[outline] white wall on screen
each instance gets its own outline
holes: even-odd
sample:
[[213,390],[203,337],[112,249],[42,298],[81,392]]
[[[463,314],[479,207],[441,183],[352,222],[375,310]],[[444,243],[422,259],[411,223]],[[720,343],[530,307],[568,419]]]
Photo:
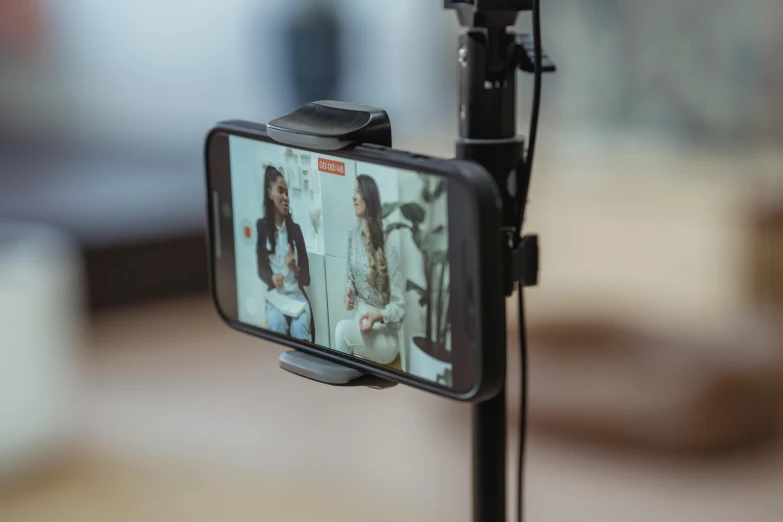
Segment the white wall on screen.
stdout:
[[[324,255],[345,258],[347,251],[347,232],[357,224],[352,198],[356,176],[356,162],[320,154],[313,154],[311,162],[313,172],[320,176],[321,193],[323,204]],[[318,171],[318,158],[345,163],[345,175],[332,174]]]
[[329,319],[328,305],[327,282],[325,267],[325,256],[312,253],[308,255],[310,270],[311,282],[309,286],[304,289],[310,302],[312,314],[314,322],[315,336],[314,342],[319,345],[330,346]]
[[346,268],[346,259],[342,257],[325,256],[325,269],[327,284],[327,301],[329,313],[328,317],[329,323],[329,333],[331,341],[330,347],[334,347],[336,326],[339,321],[349,319],[355,319],[355,312],[346,310],[344,303],[345,282]]
[[[264,153],[273,151],[273,146],[237,137],[231,137],[229,151],[230,156],[234,225],[235,253],[237,272],[237,295],[240,321],[261,327],[265,326],[264,299],[266,286],[258,275],[255,246],[256,238],[256,223],[262,214],[261,202],[252,188],[257,181],[258,173],[257,162]],[[245,227],[250,227],[251,238],[245,236]]]

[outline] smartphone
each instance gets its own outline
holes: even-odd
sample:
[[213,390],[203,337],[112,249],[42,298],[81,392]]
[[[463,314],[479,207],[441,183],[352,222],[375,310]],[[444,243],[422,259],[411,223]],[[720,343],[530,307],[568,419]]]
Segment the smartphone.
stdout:
[[505,379],[505,313],[501,271],[500,196],[494,181],[481,166],[467,161],[435,159],[371,144],[328,153],[285,145],[271,140],[264,125],[235,121],[218,124],[206,139],[207,206],[211,288],[218,312],[230,327],[375,375],[455,399],[473,401],[489,398],[499,390]]

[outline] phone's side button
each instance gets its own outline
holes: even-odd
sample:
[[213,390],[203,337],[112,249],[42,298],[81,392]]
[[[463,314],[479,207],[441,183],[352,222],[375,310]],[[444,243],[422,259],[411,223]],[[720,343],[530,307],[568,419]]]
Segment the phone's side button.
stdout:
[[474,295],[474,281],[472,277],[466,277],[465,282],[465,332],[469,340],[474,341],[476,336],[476,309]]

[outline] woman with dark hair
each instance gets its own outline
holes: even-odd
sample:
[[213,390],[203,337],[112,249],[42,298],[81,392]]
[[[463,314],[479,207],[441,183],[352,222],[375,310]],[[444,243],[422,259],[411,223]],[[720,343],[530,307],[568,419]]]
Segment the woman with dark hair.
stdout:
[[264,185],[264,217],[257,222],[257,256],[259,277],[267,284],[269,291],[275,291],[289,298],[306,304],[304,310],[296,317],[287,316],[267,300],[266,306],[267,328],[272,331],[289,335],[294,338],[312,342],[311,308],[303,289],[310,284],[309,262],[301,228],[292,219],[289,206],[288,186],[283,176],[275,167],[267,166],[265,170]]
[[387,242],[383,231],[381,202],[377,184],[369,175],[358,175],[353,200],[355,212],[359,221],[356,227],[349,232],[346,266],[346,286],[344,301],[347,311],[356,310],[356,318],[341,321],[337,324],[335,349],[381,364],[388,364],[394,361],[399,352],[398,335],[405,314],[401,272],[397,249]]

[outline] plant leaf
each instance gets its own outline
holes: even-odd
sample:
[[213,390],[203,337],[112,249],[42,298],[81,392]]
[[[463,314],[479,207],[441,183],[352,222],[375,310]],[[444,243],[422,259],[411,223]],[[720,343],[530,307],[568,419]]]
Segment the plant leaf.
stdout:
[[436,380],[437,383],[441,383],[447,386],[452,386],[452,372],[451,368],[445,368],[443,374],[437,375]]
[[438,250],[440,251],[431,252],[429,257],[430,261],[433,265],[433,266],[437,266],[448,262],[448,252],[444,250]]
[[411,280],[407,281],[405,292],[411,291],[415,291],[417,292],[422,296],[426,296],[427,292],[427,290]]
[[436,187],[432,196],[433,201],[440,197],[443,193],[445,189],[446,185],[445,180],[441,179]]
[[421,252],[426,254],[426,236],[418,226],[419,225],[414,225],[411,229],[413,240],[416,246]]
[[425,182],[421,192],[421,197],[423,201],[427,203],[431,203],[433,200],[433,194],[430,192],[429,187],[429,183]]
[[408,225],[403,223],[393,223],[389,225],[388,225],[385,230],[385,234],[388,235],[392,232],[399,229],[410,229],[412,228]]
[[420,250],[426,251],[429,256],[432,256],[434,252],[436,252],[438,248],[443,248],[444,245],[442,240],[445,229],[442,225],[435,229],[423,234],[420,240],[421,244]]
[[426,216],[426,212],[424,208],[417,203],[412,202],[410,203],[406,203],[399,207],[404,217],[410,221],[415,224],[419,224],[423,222]]
[[432,201],[433,197],[430,188],[430,183],[428,177],[419,173],[419,176],[422,182],[423,188],[422,186],[421,196],[422,200],[428,203]]
[[382,218],[385,219],[392,213],[399,208],[401,204],[398,202],[391,203],[382,203]]

